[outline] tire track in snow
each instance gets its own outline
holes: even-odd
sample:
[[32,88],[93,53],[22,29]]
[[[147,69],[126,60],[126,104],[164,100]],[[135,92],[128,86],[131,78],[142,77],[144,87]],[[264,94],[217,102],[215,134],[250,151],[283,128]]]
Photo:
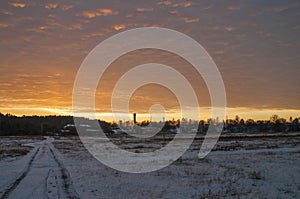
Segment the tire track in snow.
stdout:
[[31,158],[26,168],[22,174],[11,184],[9,186],[6,190],[1,197],[1,199],[5,199],[8,198],[9,195],[19,184],[26,176],[30,170],[32,164],[34,160],[40,149],[40,147],[39,147]]
[[78,199],[80,198],[77,193],[73,186],[73,184],[68,171],[67,170],[63,165],[58,159],[54,152],[53,151],[51,147],[49,147],[51,153],[60,170],[63,183],[64,189],[68,198],[74,199]]
[[45,192],[46,190],[45,197],[48,199],[56,198],[59,199],[64,197],[61,197],[59,189],[59,185],[57,177],[54,170],[52,169],[51,168],[48,172],[47,177],[45,179],[45,188],[46,186]]

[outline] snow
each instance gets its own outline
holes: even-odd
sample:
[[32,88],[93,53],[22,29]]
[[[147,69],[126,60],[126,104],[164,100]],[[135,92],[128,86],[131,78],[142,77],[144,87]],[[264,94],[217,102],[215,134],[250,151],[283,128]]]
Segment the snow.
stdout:
[[[300,198],[300,136],[279,137],[273,136],[262,139],[252,135],[251,139],[243,139],[231,141],[219,141],[212,152],[203,159],[197,159],[201,140],[195,141],[188,151],[179,159],[169,166],[160,170],[143,174],[134,174],[119,172],[100,163],[85,149],[79,139],[75,137],[48,137],[42,141],[34,141],[29,145],[34,148],[25,156],[9,160],[0,160],[0,198]],[[140,152],[154,150],[164,143],[132,143],[128,140],[119,146],[130,150],[138,147]]]
[[68,184],[68,188],[65,186],[68,181],[69,176],[63,177],[63,175],[69,175],[64,173],[64,168],[61,163],[57,159],[57,150],[53,147],[52,143],[54,139],[47,136],[47,139],[40,142],[35,142],[27,145],[34,147],[31,152],[22,158],[12,162],[1,162],[0,166],[1,172],[1,182],[0,192],[3,198],[66,198],[71,196],[75,199],[77,195],[76,191],[71,189],[74,188]]

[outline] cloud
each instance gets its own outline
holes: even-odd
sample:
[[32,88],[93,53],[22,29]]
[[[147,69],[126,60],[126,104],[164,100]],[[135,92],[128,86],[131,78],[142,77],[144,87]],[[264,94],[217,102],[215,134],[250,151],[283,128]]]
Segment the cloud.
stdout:
[[85,18],[89,18],[89,19],[100,16],[118,15],[119,13],[120,12],[109,9],[100,9],[96,11],[83,11],[81,15],[85,17]]
[[281,12],[289,8],[287,7],[274,7],[273,10],[275,12]]
[[213,31],[220,30],[222,28],[219,26],[212,26],[208,27],[208,28]]
[[232,11],[236,10],[240,10],[240,7],[238,6],[228,6],[227,9]]
[[171,14],[173,14],[178,15],[178,11],[176,10],[172,10],[168,12]]
[[0,28],[5,28],[9,27],[9,25],[5,23],[0,23]]
[[161,5],[167,5],[167,6],[172,4],[171,1],[167,0],[159,2],[156,4]]
[[139,12],[152,11],[153,11],[153,8],[137,8],[138,13]]
[[13,12],[12,12],[8,10],[0,9],[0,13],[7,15],[13,15]]
[[157,3],[158,5],[162,5],[176,7],[188,7],[192,5],[192,3],[188,1],[176,3],[172,3],[171,1],[167,0],[163,1]]
[[283,47],[289,47],[293,44],[292,43],[281,41],[283,40],[277,40],[273,43],[275,43],[280,46]]
[[182,2],[173,4],[172,7],[180,7],[178,6],[184,7],[188,7],[192,5],[192,4],[193,3],[189,2],[185,1],[187,2]]
[[69,10],[70,9],[74,7],[74,5],[62,5],[60,6],[63,11]]
[[97,38],[102,38],[106,35],[102,32],[90,32],[92,33],[87,33],[89,34],[82,35],[80,39],[84,41],[84,40],[88,40],[94,37]]
[[128,18],[130,18],[134,16],[132,13],[127,13],[125,17]]
[[228,26],[224,28],[226,29],[226,30],[230,32],[234,30],[236,28],[232,26]]
[[192,23],[199,22],[199,18],[192,18],[184,17],[182,18],[184,22],[188,23]]
[[90,18],[88,19],[93,18],[97,16],[96,13],[97,12],[85,11],[82,13],[82,17],[83,16],[86,18]]
[[120,24],[118,25],[114,25],[114,27],[113,28],[117,31],[121,30],[125,28],[125,25],[124,24]]
[[50,10],[52,9],[56,9],[58,6],[58,4],[57,3],[51,3],[47,4],[43,7]]
[[83,26],[82,25],[78,23],[79,24],[73,24],[69,26],[65,27],[64,28],[64,29],[69,30],[83,30]]
[[14,7],[24,8],[26,5],[27,4],[23,3],[17,2],[13,2],[9,4]]
[[297,25],[295,26],[291,29],[298,30],[300,29],[300,25]]
[[212,54],[217,55],[222,55],[226,52],[223,50],[215,50],[217,51],[212,51]]
[[102,16],[115,15],[119,14],[118,13],[117,11],[114,11],[110,9],[100,9],[100,14],[101,12]]
[[225,41],[221,40],[219,41],[214,42],[219,45],[227,46],[231,43],[228,41],[227,41],[223,40]]
[[28,28],[27,31],[31,32],[42,33],[46,31],[46,30],[50,28],[46,26],[37,26],[39,27]]
[[203,8],[204,10],[208,10],[214,7],[214,5],[212,4],[210,4],[208,5]]
[[298,3],[289,4],[291,5],[277,6],[272,8],[273,11],[276,12],[281,12],[294,7],[299,7],[300,3],[296,2]]

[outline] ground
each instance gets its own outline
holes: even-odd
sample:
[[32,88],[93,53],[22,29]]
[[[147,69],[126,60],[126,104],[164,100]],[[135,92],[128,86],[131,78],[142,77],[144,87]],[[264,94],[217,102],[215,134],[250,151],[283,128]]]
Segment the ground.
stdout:
[[[77,137],[47,137],[43,139],[21,138],[12,137],[1,138],[0,146],[7,146],[1,148],[0,172],[0,198],[7,198],[300,198],[300,134],[294,133],[289,136],[275,135],[260,136],[261,134],[248,136],[238,135],[222,137],[209,155],[202,159],[197,159],[197,153],[202,140],[196,140],[187,152],[179,159],[169,166],[160,170],[143,174],[134,174],[119,172],[104,165],[94,158],[83,146]],[[156,148],[161,143],[154,143],[145,145],[128,142],[124,142],[122,148],[130,148],[140,152],[147,151],[151,147]],[[11,155],[3,156],[4,152]],[[14,149],[19,145],[19,151]]]

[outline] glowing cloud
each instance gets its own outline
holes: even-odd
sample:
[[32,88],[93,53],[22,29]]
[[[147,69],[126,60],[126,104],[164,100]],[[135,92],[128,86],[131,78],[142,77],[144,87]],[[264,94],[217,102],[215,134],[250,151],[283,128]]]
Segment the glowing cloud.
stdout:
[[89,18],[89,19],[99,16],[105,16],[114,15],[118,15],[119,13],[120,12],[109,9],[99,9],[101,10],[93,11],[84,11],[81,15],[85,17],[85,18]]
[[199,18],[191,18],[183,17],[185,18],[181,18],[185,21],[184,22],[188,23],[192,23],[199,22]]
[[171,5],[172,4],[169,0],[165,0],[165,1],[158,2],[158,5]]
[[102,16],[115,15],[119,14],[118,13],[117,11],[114,11],[110,9],[100,9],[100,12]]
[[74,7],[73,5],[63,5],[61,6],[60,6],[63,11],[69,10],[70,9]]
[[178,6],[184,7],[188,7],[192,5],[192,3],[190,2],[179,2],[181,3],[176,3],[171,6],[176,7],[180,7]]
[[9,25],[5,23],[0,23],[0,28],[5,28],[9,27]]
[[47,4],[44,6],[45,8],[50,10],[51,9],[55,9],[59,6],[58,5],[57,3],[51,3]]
[[164,1],[162,1],[157,3],[158,5],[162,5],[176,7],[188,7],[192,5],[192,3],[187,1],[183,2],[175,3],[170,2],[172,1],[166,0]]
[[153,11],[153,8],[137,8],[138,13],[139,12],[152,11]]
[[9,4],[14,7],[24,8],[26,5],[25,3],[13,2]]
[[13,13],[11,11],[0,9],[0,13],[7,15],[13,15]]
[[117,31],[121,30],[125,28],[125,25],[124,24],[120,24],[118,25],[114,25],[114,29]]
[[83,28],[84,27],[80,24],[73,24],[64,28],[67,30],[82,30]]
[[232,26],[228,26],[224,28],[228,31],[229,31],[229,32],[234,30],[236,28]]
[[169,11],[169,13],[178,15],[178,11],[176,10],[173,10]]

